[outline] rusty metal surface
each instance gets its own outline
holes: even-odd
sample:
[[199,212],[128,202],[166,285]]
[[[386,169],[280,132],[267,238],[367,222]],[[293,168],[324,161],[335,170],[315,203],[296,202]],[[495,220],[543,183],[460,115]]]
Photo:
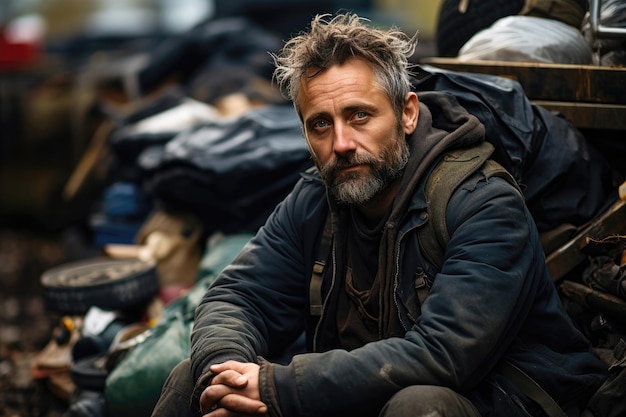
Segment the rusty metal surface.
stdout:
[[538,100],[599,103],[610,104],[626,104],[626,68],[593,66],[594,65],[570,65],[499,61],[470,61],[462,62],[455,58],[436,58],[423,58],[420,63],[449,70],[496,75],[516,80],[520,83],[531,100]]
[[551,111],[560,112],[565,118],[573,123],[576,127],[584,129],[597,129],[626,130],[626,105],[599,104],[593,103],[563,102],[532,100],[534,104],[541,106]]
[[626,67],[606,67],[587,65],[570,65],[499,61],[461,61],[455,58],[432,57],[434,58],[423,58],[420,63],[448,70],[500,76],[518,81],[531,101],[551,111],[559,112],[568,120],[578,128],[591,129],[626,130]]

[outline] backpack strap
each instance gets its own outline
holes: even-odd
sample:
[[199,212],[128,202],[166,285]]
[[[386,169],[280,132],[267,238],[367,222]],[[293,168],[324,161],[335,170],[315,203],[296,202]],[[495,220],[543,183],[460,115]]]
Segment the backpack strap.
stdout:
[[[440,271],[443,263],[443,255],[450,238],[446,223],[446,215],[447,205],[453,192],[473,173],[479,170],[483,172],[486,178],[500,177],[505,179],[522,193],[517,182],[510,173],[499,164],[489,158],[493,152],[494,148],[490,143],[485,141],[478,146],[464,149],[454,150],[445,154],[429,176],[425,188],[426,199],[428,203],[429,219],[418,231],[418,240],[425,257]],[[544,391],[538,383],[520,369],[509,362],[503,361],[498,368],[500,372],[530,398],[539,404],[549,417],[568,417],[548,393]],[[419,301],[422,305],[428,294],[429,288],[425,280],[425,274],[421,274],[423,282],[416,282],[416,290]]]
[[322,287],[323,278],[326,264],[330,254],[332,246],[332,218],[330,212],[326,216],[325,223],[321,238],[316,260],[314,262],[310,278],[309,289],[309,313],[307,326],[306,341],[307,348],[312,351],[314,350],[314,335],[323,310]]
[[533,379],[518,367],[507,361],[502,361],[497,368],[500,373],[515,386],[541,407],[548,417],[567,417],[567,415],[549,394]]
[[318,252],[318,256],[314,263],[310,281],[309,295],[310,317],[314,317],[318,318],[321,316],[323,303],[321,291],[321,287],[325,268],[332,244],[332,223],[330,213],[328,213],[326,217],[324,228],[320,242],[320,246]]
[[[485,141],[478,145],[473,147],[453,150],[446,153],[428,176],[425,188],[425,194],[428,205],[429,220],[418,230],[418,239],[420,247],[425,257],[439,272],[442,268],[444,253],[450,238],[446,222],[446,212],[448,203],[453,193],[470,175],[479,170],[483,172],[487,178],[497,176],[505,179],[519,190],[519,186],[513,176],[498,163],[489,159],[495,149],[491,143]],[[416,292],[421,306],[429,293],[429,287],[426,282],[425,273],[416,278]]]
[[428,220],[418,231],[418,239],[422,250],[427,260],[440,270],[442,266],[444,252],[450,238],[446,223],[446,209],[452,194],[469,176],[480,169],[487,178],[498,176],[504,178],[519,189],[517,183],[510,173],[496,162],[489,159],[495,148],[491,143],[485,141],[474,147],[452,150],[444,155],[428,177],[425,188],[425,193],[428,206]]

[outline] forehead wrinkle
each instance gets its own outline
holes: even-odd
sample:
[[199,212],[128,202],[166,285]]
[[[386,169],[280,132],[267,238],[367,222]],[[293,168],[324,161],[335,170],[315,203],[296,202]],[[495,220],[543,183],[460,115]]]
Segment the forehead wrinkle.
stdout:
[[[346,112],[349,106],[354,109],[361,109],[376,108],[376,101],[373,95],[381,93],[387,97],[375,74],[367,64],[355,59],[353,63],[357,64],[350,71],[344,72],[345,65],[333,66],[318,72],[314,76],[301,80],[301,84],[298,109],[302,116],[301,119],[305,122],[317,117],[324,117],[336,112]],[[310,116],[305,115],[305,110],[312,112]]]
[[[349,108],[353,108],[374,107],[374,105],[368,102],[373,101],[373,94],[383,93],[376,85],[372,90],[362,83],[355,80],[349,84],[344,82],[339,82],[335,79],[334,82],[327,83],[326,86],[318,85],[304,89],[303,90],[304,93],[302,97],[308,97],[308,101],[309,107],[314,107],[325,101],[331,102],[335,105],[340,104],[339,109],[343,110]],[[335,87],[330,87],[337,84],[339,84]]]

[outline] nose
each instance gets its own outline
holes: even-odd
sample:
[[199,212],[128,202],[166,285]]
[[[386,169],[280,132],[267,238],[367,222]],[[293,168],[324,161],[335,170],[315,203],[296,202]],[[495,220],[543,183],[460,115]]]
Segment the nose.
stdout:
[[334,124],[334,132],[333,151],[337,154],[343,155],[344,154],[355,151],[356,147],[356,141],[354,135],[354,133],[350,127],[339,123]]

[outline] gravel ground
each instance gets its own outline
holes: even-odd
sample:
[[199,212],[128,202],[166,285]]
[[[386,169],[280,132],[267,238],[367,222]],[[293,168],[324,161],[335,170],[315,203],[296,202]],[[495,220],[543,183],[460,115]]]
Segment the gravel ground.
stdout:
[[70,255],[66,241],[62,236],[40,235],[30,231],[0,229],[0,417],[55,417],[64,415],[68,405],[66,400],[54,392],[47,380],[33,379],[30,368],[33,359],[50,340],[54,328],[61,318],[46,310],[39,281],[41,275],[45,270],[68,260]]

